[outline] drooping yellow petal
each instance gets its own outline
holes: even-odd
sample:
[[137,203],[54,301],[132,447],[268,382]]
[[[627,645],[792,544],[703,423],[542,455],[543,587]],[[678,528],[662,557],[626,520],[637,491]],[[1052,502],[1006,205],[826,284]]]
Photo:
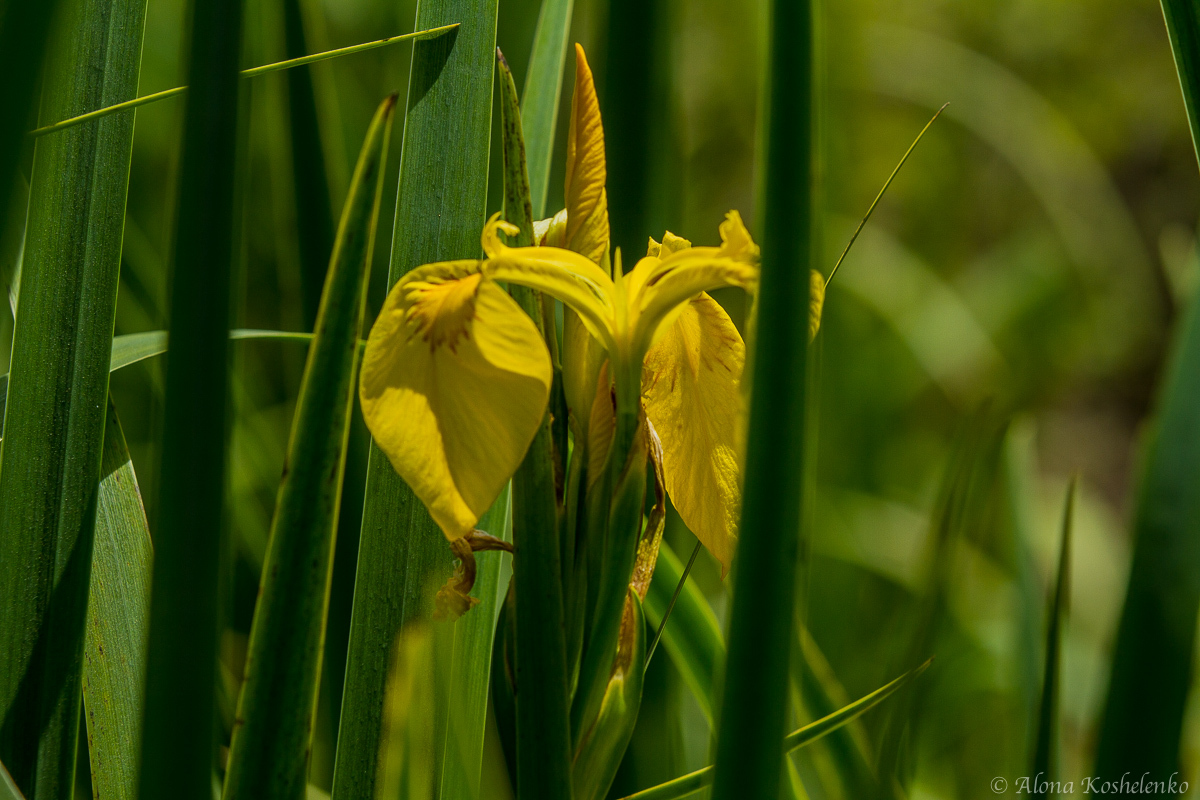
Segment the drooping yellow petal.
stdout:
[[391,291],[369,336],[361,371],[360,396],[365,420],[375,440],[451,541],[469,533],[518,467],[545,413],[552,376],[549,354],[534,324],[505,292],[481,273],[482,262],[452,262],[424,266],[410,273]]
[[607,206],[604,137],[599,105],[590,68],[582,46],[576,43],[576,73],[567,148],[565,193],[567,211],[566,248],[581,254],[597,264],[609,246],[609,226]]
[[666,490],[684,522],[728,571],[735,546],[741,498],[737,437],[743,411],[739,386],[746,353],[741,337],[723,309],[705,293],[689,301],[647,353],[643,366],[642,388],[644,408],[662,443]]

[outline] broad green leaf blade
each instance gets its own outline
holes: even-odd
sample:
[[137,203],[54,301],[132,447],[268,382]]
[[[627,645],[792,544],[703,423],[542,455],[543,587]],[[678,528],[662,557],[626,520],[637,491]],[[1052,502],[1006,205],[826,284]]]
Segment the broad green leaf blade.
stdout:
[[189,75],[191,87],[185,116],[171,285],[170,328],[172,354],[166,366],[164,419],[159,481],[144,723],[140,764],[139,800],[211,800],[213,784],[218,582],[226,456],[226,409],[229,404],[227,354],[233,245],[238,96],[237,66],[241,46],[242,0],[205,0],[192,8]]
[[[242,78],[252,78],[278,71],[293,69],[326,60],[354,54],[405,41],[417,41],[442,36],[458,28],[454,23],[435,28],[418,31],[286,60],[243,70],[238,75]],[[30,137],[37,138],[116,113],[186,93],[190,86],[180,86],[100,108],[41,127],[29,132]]]
[[[70,797],[74,783],[80,707],[81,667],[109,372],[108,365],[116,302],[124,215],[133,133],[133,115],[123,114],[38,143],[34,157],[24,255],[5,413],[6,434],[0,448],[0,705],[0,755],[25,793],[35,797]],[[43,89],[42,116],[52,119],[136,95],[146,0],[84,0],[73,3],[56,19]]]
[[1057,781],[1058,765],[1059,676],[1061,671],[1061,642],[1069,611],[1071,555],[1071,541],[1075,500],[1077,492],[1078,478],[1074,478],[1070,483],[1064,507],[1058,568],[1053,600],[1049,610],[1045,648],[1045,663],[1035,745],[1030,774],[1044,776],[1045,782],[1035,781],[1034,796],[1047,796],[1040,789]]
[[[496,0],[419,0],[415,28],[424,29],[461,21],[461,26],[444,36],[414,45],[388,285],[419,264],[440,260],[475,257],[479,252],[479,236],[485,220],[497,6]],[[386,673],[390,649],[400,627],[430,613],[428,592],[445,581],[452,567],[451,553],[443,535],[415,495],[395,472],[384,454],[373,444],[369,460],[357,575],[332,796],[337,800],[358,800],[374,796]]]
[[729,627],[728,651],[717,740],[714,800],[776,796],[784,762],[780,745],[786,721],[789,658],[761,659],[762,642],[790,642],[797,570],[806,569],[802,509],[806,443],[809,277],[812,246],[813,72],[813,11],[808,0],[769,3],[766,113],[759,167],[762,190],[762,271],[757,303],[757,334],[747,366],[753,378],[745,463],[744,494]]
[[565,56],[572,19],[574,0],[543,0],[534,34],[534,43],[528,67],[521,107],[521,114],[527,160],[532,213],[534,220],[544,216],[565,64]]
[[[706,599],[689,576],[677,599],[662,635],[662,645],[697,701],[706,718],[712,723],[717,676],[725,658],[725,647],[718,621]],[[660,545],[658,560],[644,606],[648,622],[657,629],[683,572],[683,564],[665,540]]]
[[[931,661],[927,661],[860,699],[834,712],[787,735],[782,741],[782,752],[787,753],[812,743],[856,719],[910,682],[927,669]],[[623,800],[674,800],[697,792],[713,783],[715,775],[715,767],[708,766],[664,784],[631,795]]]
[[[1200,305],[1194,297],[1176,332],[1157,407],[1134,518],[1132,566],[1114,651],[1110,681],[1096,758],[1096,771],[1105,779],[1118,778],[1127,771],[1137,775],[1149,772],[1153,780],[1163,780],[1178,768],[1183,716],[1190,684],[1197,615],[1200,605],[1200,427],[1195,397],[1200,396]],[[1200,22],[1195,5],[1185,0],[1164,0],[1163,7],[1195,146],[1200,147],[1199,103],[1200,97]]]
[[[569,703],[560,554],[552,436],[548,410],[513,480],[513,533],[518,555],[514,560],[514,606],[515,612],[517,797],[521,800],[557,800],[571,797],[571,754],[568,715]],[[520,229],[513,243],[518,246],[532,245],[532,213],[521,118],[513,76],[501,55],[499,67],[500,103],[503,136],[505,217]],[[528,288],[513,286],[510,291],[544,336],[542,297]]]
[[142,718],[153,553],[148,525],[136,476],[117,413],[109,400],[98,498],[83,669],[83,693],[93,788],[96,796],[113,800],[136,800],[140,735]]
[[246,671],[230,751],[224,794],[225,800],[289,800],[301,793],[306,785],[331,574],[333,548],[354,389],[358,333],[361,327],[383,183],[383,174],[396,96],[381,103],[368,131],[343,211],[297,402],[283,479],[280,488],[250,636]]
[[0,122],[0,220],[10,220],[9,207],[24,152],[25,130],[30,120],[35,103],[40,67],[59,0],[44,0],[40,2],[6,3],[0,26],[0,107],[6,110]]

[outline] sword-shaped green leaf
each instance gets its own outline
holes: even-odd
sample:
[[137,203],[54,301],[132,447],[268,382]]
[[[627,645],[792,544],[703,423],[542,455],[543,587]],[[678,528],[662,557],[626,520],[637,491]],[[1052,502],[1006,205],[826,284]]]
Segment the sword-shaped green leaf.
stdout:
[[[414,44],[388,286],[417,265],[439,260],[474,257],[480,252],[479,236],[485,220],[497,6],[496,0],[419,0],[416,17],[417,30],[458,22],[462,25],[443,36]],[[445,538],[415,495],[396,473],[384,454],[373,444],[369,460],[357,576],[332,795],[335,800],[359,800],[374,796],[388,660],[399,628],[425,614],[428,591],[444,582],[454,563]],[[481,749],[484,717],[477,719]]]
[[[111,346],[133,131],[133,114],[125,113],[40,141],[35,149],[24,254],[5,412],[6,434],[0,448],[0,720],[0,755],[18,784],[31,799],[69,797],[74,785],[81,693],[80,688],[97,489],[99,485]],[[146,0],[80,0],[68,4],[56,19],[43,87],[41,117],[53,119],[136,95]],[[21,69],[37,71],[35,63]]]
[[336,523],[353,399],[358,333],[361,327],[383,184],[382,178],[396,96],[381,103],[368,130],[342,215],[300,390],[250,637],[245,676],[232,740],[223,796],[228,800],[281,800],[298,796],[306,785],[329,592]]
[[136,476],[116,410],[109,401],[97,509],[83,671],[83,693],[92,780],[95,796],[113,800],[136,800],[149,615],[150,589],[153,554],[149,530]]

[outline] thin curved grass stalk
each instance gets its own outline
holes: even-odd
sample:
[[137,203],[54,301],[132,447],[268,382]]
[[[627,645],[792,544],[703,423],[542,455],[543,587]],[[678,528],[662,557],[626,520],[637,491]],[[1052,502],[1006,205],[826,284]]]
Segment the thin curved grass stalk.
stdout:
[[333,548],[353,396],[358,334],[362,323],[393,111],[397,100],[394,94],[380,105],[368,131],[341,220],[300,391],[252,628],[245,677],[232,739],[224,798],[292,798],[306,785],[331,575]]
[[[458,28],[458,22],[446,25],[381,39],[249,68],[238,73],[240,78],[247,79],[283,70],[287,70],[327,60],[355,54],[406,41],[420,41],[444,35]],[[190,87],[185,85],[176,87],[97,109],[31,130],[27,135],[32,138],[37,138],[116,113],[187,93]]]
[[[845,707],[783,737],[782,752],[787,753],[812,743],[856,719],[863,714],[909,683],[927,669],[932,659],[909,671],[880,688]],[[674,800],[697,792],[712,784],[715,776],[715,767],[709,766],[664,784],[628,796],[623,800]]]

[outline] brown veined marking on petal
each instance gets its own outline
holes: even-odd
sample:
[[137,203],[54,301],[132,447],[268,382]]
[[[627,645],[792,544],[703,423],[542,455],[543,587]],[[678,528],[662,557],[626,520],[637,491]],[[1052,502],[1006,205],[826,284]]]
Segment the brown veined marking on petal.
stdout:
[[604,147],[604,136],[599,104],[591,72],[583,47],[576,43],[576,75],[568,140],[565,189],[567,217],[565,246],[599,264],[609,244],[609,228],[606,189],[606,165]]
[[746,352],[740,336],[724,310],[705,293],[688,302],[669,327],[647,353],[643,366],[643,400],[647,415],[661,438],[666,489],[685,523],[727,570],[732,558],[740,508],[740,473],[738,453],[738,429],[743,409],[739,386]]
[[406,287],[408,306],[407,319],[413,327],[411,335],[418,335],[429,344],[431,352],[444,345],[454,352],[460,339],[468,334],[468,323],[475,317],[475,296],[483,275],[477,273],[460,279],[437,282],[415,282]]

